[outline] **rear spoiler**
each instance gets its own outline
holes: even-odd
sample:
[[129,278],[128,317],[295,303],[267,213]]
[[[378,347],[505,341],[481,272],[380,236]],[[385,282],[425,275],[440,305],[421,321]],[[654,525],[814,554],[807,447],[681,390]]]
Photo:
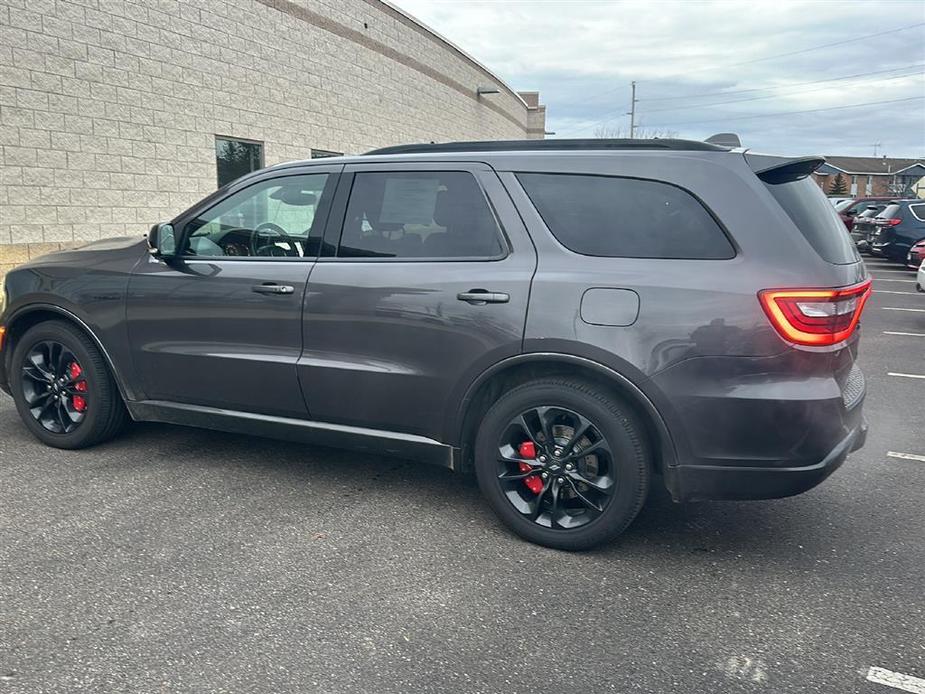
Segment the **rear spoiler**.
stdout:
[[760,179],[766,183],[777,184],[799,180],[807,177],[825,163],[825,159],[818,156],[812,156],[796,158],[745,153],[745,159],[750,167]]

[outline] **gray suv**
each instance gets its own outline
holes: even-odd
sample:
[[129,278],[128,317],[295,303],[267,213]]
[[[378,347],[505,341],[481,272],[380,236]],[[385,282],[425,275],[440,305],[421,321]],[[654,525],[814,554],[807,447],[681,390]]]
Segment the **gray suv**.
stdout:
[[140,239],[114,239],[37,259],[10,272],[5,279],[0,378],[28,429],[49,446],[76,449],[110,439],[128,418],[255,434],[407,457],[475,474],[489,506],[514,532],[534,542],[562,549],[584,549],[618,536],[636,516],[653,484],[663,485],[675,500],[777,498],[808,490],[828,476],[865,441],[864,379],[856,365],[858,324],[871,282],[839,218],[809,175],[823,160],[769,156],[703,142],[672,140],[551,140],[402,146],[358,156],[280,164],[240,178]]

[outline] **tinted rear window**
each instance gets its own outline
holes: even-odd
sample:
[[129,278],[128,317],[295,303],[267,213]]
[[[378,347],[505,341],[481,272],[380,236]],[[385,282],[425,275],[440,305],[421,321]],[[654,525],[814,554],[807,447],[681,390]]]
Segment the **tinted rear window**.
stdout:
[[517,177],[547,226],[559,242],[573,252],[591,256],[684,259],[728,259],[735,256],[735,251],[721,228],[700,202],[689,193],[677,187],[659,182],[618,177],[571,174],[519,173]]
[[809,177],[798,180],[775,184],[765,183],[768,189],[817,253],[826,261],[835,264],[852,264],[860,260],[854,244],[847,232],[845,226],[818,186]]

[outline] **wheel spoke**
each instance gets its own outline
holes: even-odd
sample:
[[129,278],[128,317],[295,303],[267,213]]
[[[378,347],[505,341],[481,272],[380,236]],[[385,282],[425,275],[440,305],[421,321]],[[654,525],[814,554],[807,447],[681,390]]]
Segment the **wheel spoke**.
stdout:
[[603,512],[603,509],[600,505],[596,504],[579,490],[576,483],[570,477],[569,479],[572,490],[578,499],[588,507],[599,513]]
[[557,481],[551,485],[551,498],[550,521],[550,527],[556,527],[557,522],[559,495],[561,490],[562,483]]
[[503,472],[497,476],[500,481],[510,482],[519,481],[537,474],[537,469],[531,469],[531,471],[514,473]]
[[36,407],[41,403],[47,401],[52,394],[51,390],[47,390],[41,393],[33,391],[32,396],[25,395],[27,405],[32,409]]
[[548,407],[539,407],[534,410],[540,422],[545,440],[544,442],[545,446],[550,446],[554,445],[554,439],[549,414],[549,413],[556,408]]
[[536,446],[541,446],[542,444],[537,440],[536,436],[529,425],[524,415],[522,414],[514,421],[518,426],[522,428],[530,440]]
[[535,504],[530,514],[530,518],[532,521],[536,521],[542,513],[543,507],[543,500],[551,485],[552,479],[545,481],[543,488],[536,497]]
[[567,457],[567,459],[571,459],[582,458],[593,453],[602,452],[610,455],[611,451],[609,445],[604,438],[602,438],[586,447],[575,452],[570,453]]
[[567,473],[573,483],[583,483],[601,493],[609,495],[612,491],[613,485],[613,481],[608,477],[600,477],[597,481],[593,481],[576,471],[571,471]]

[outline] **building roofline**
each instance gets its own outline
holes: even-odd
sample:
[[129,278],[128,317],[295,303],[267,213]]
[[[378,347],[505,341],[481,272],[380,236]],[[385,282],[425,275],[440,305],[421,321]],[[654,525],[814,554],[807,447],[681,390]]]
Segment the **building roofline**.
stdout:
[[366,0],[369,4],[380,5],[400,16],[399,18],[411,23],[417,29],[430,37],[439,41],[457,53],[484,73],[488,77],[495,82],[523,105],[525,109],[532,110],[520,94],[504,81],[498,75],[456,44],[417,18],[398,7],[388,0]]

